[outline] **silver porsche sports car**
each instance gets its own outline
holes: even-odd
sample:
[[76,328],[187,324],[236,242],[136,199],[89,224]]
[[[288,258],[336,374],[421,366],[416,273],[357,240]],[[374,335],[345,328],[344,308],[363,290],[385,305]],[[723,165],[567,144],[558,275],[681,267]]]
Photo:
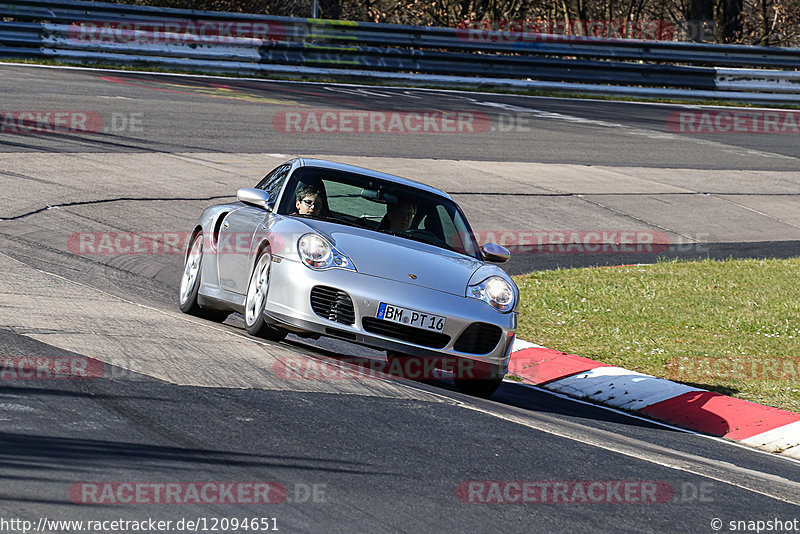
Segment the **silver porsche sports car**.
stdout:
[[222,321],[231,312],[242,313],[249,334],[280,342],[289,332],[308,337],[328,336],[384,350],[389,358],[445,359],[469,363],[469,373],[455,377],[456,389],[479,396],[494,393],[506,372],[516,329],[519,291],[512,279],[495,264],[509,260],[509,251],[492,243],[479,246],[460,208],[446,193],[418,182],[362,168],[320,160],[294,159],[275,168],[253,188],[238,189],[238,202],[209,207],[202,213],[189,241],[180,288],[180,310]]

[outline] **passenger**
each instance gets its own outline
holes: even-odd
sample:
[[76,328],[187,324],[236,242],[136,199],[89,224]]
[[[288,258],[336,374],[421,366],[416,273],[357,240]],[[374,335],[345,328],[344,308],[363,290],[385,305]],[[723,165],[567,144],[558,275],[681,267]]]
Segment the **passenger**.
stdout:
[[387,204],[387,212],[382,221],[379,229],[388,230],[394,232],[405,232],[410,229],[415,217],[417,210],[417,204],[412,200],[407,198],[401,199],[395,204]]

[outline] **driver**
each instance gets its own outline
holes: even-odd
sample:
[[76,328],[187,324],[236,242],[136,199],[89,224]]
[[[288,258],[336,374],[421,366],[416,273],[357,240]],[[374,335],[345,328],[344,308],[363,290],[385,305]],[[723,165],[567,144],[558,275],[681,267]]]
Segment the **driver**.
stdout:
[[296,210],[295,214],[319,217],[323,212],[326,205],[326,196],[324,190],[320,184],[303,185],[297,192],[296,197]]
[[413,200],[406,198],[402,198],[395,204],[391,204],[387,205],[387,212],[384,218],[386,229],[395,232],[404,232],[410,229],[417,211],[417,205]]

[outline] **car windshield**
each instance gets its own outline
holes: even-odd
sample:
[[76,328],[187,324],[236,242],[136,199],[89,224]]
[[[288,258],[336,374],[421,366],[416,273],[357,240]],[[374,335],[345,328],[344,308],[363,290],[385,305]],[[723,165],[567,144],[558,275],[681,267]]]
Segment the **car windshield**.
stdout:
[[416,188],[369,176],[354,173],[314,167],[301,167],[294,172],[288,183],[278,210],[279,214],[315,218],[393,235],[471,256],[480,260],[481,255],[473,234],[462,212],[453,201],[445,197]]

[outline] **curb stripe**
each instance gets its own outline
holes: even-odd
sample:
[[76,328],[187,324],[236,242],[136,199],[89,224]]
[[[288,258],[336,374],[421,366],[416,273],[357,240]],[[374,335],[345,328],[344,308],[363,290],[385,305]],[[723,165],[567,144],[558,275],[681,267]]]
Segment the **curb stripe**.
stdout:
[[794,449],[794,457],[800,458],[800,420],[792,423],[741,440],[742,443],[772,452],[784,451],[784,454],[791,456],[792,449]]
[[644,408],[640,412],[652,417],[679,426],[735,440],[741,440],[800,420],[800,414],[794,413],[707,391],[698,391],[684,394]]
[[526,348],[512,353],[511,360],[509,364],[509,372],[521,377],[531,384],[539,385],[599,367],[611,367],[608,365],[578,356],[546,348]]
[[616,407],[629,410],[638,410],[688,392],[702,390],[649,375],[631,371],[618,367],[600,367],[550,383],[548,388],[570,395],[589,399]]
[[525,382],[564,394],[632,411],[678,427],[738,441],[746,445],[800,459],[800,414],[731,397],[645,374],[606,364],[583,357],[546,348],[517,338],[512,349],[509,372],[521,378]]

